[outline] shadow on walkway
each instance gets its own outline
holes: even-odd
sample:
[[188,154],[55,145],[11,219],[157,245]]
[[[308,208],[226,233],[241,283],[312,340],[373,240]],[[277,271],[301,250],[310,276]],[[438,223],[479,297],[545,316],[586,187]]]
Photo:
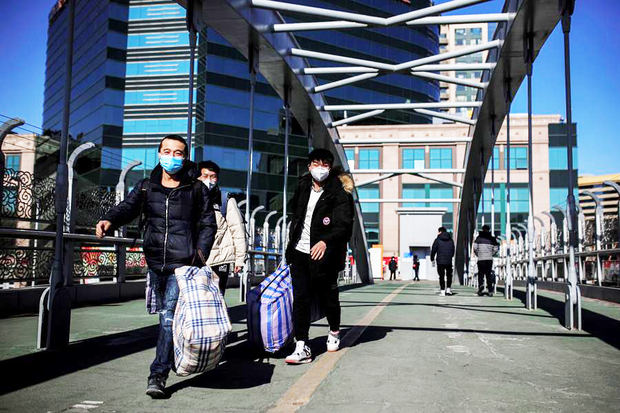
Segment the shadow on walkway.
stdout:
[[[436,307],[469,311],[504,314],[532,317],[553,318],[552,315],[535,314],[520,312],[523,307],[492,306],[484,306],[460,304],[442,304],[420,303],[396,303],[392,302],[388,303],[360,301],[341,301],[342,307],[344,308],[361,307],[370,307],[381,306],[386,307],[409,306],[421,306]],[[510,309],[512,308],[518,311],[504,311],[484,309],[477,308],[475,307],[490,308],[499,308]],[[350,303],[354,305],[345,305]]]
[[[454,332],[463,333],[473,333],[516,336],[529,336],[552,337],[578,338],[580,339],[593,337],[590,334],[570,332],[562,333],[527,331],[513,331],[491,330],[478,329],[456,328],[415,327],[383,326],[378,326],[372,325],[367,327],[361,338],[353,346],[362,343],[372,341],[374,337],[378,337],[383,338],[390,332],[398,330],[405,331],[420,331],[431,332],[450,333]],[[344,327],[351,328],[356,326],[351,325],[342,326]],[[321,326],[324,324],[312,324],[315,326]],[[365,337],[368,333],[369,339]]]
[[[584,308],[582,303],[582,326],[584,331],[598,338],[617,349],[620,349],[620,320],[615,319],[599,313]],[[558,295],[558,299],[543,296],[539,294],[537,298],[538,302],[538,308],[547,311],[563,325],[565,316],[564,311],[564,299],[562,295]],[[513,287],[513,294],[514,298],[519,299],[525,306],[526,296],[525,291]],[[503,286],[498,286],[498,294],[501,289],[502,295],[504,290]]]
[[[40,351],[6,360],[0,361],[0,372],[10,372],[10,374],[2,374],[0,380],[0,395],[8,393],[97,365],[119,358],[155,347],[158,333],[158,325],[150,326],[114,334],[102,336],[70,343],[65,349],[54,351]],[[246,318],[246,305],[238,305],[229,308],[229,313],[232,323]],[[238,332],[233,332],[229,338],[229,342],[235,342],[238,338]]]

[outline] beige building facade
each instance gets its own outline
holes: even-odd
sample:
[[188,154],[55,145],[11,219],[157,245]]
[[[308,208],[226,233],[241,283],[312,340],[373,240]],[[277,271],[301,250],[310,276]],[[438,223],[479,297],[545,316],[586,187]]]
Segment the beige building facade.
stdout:
[[[451,230],[456,227],[459,208],[460,190],[469,142],[469,126],[453,123],[448,124],[361,126],[343,126],[338,129],[358,190],[364,214],[369,245],[379,244],[383,246],[384,256],[403,256],[406,252],[400,250],[399,243],[401,231],[415,231],[417,228],[400,228],[397,210],[410,207],[421,208],[445,207],[443,225]],[[562,125],[560,115],[534,115],[533,121],[534,214],[544,219],[543,211],[548,211],[552,208],[550,161],[550,135],[554,135],[554,125]],[[513,223],[526,221],[528,209],[527,115],[516,114],[511,116],[511,219]],[[494,152],[495,212],[495,233],[502,231],[505,224],[507,166],[506,128],[504,124],[499,133]],[[481,225],[483,204],[485,223],[491,223],[491,163],[486,176],[484,199],[479,208],[478,225]],[[393,177],[368,184],[366,183],[382,176],[376,169],[397,172]]]

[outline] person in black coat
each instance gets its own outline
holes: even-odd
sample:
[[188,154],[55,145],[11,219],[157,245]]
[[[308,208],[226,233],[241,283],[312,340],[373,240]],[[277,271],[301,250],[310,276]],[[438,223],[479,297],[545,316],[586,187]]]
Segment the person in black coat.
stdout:
[[433,243],[431,251],[431,261],[435,263],[435,256],[437,259],[437,268],[440,284],[440,296],[452,295],[451,287],[453,271],[452,262],[452,257],[454,256],[455,248],[453,240],[451,236],[443,226],[438,229],[438,235]]
[[327,351],[337,351],[339,346],[340,308],[337,280],[338,272],[344,269],[348,242],[352,234],[354,215],[354,205],[351,193],[354,187],[352,178],[339,168],[333,168],[334,157],[331,152],[325,149],[315,149],[308,155],[308,166],[310,173],[301,177],[298,186],[290,203],[292,215],[288,244],[286,251],[286,259],[290,266],[293,285],[293,317],[296,342],[296,349],[286,360],[290,365],[311,362],[311,350],[307,345],[311,313],[311,299],[314,294],[318,296],[322,307],[325,311],[330,328],[327,341]]
[[217,228],[213,207],[206,186],[196,179],[198,173],[195,164],[187,159],[187,145],[184,139],[176,135],[169,135],[160,141],[159,152],[159,163],[153,170],[150,177],[139,182],[121,203],[108,211],[96,227],[97,236],[102,237],[120,227],[129,223],[142,214],[145,220],[143,242],[143,249],[148,268],[147,281],[155,296],[156,308],[151,311],[158,311],[160,324],[155,359],[151,365],[148,381],[147,394],[154,398],[164,397],[165,382],[174,362],[172,322],[178,298],[179,290],[174,272],[177,268],[188,265],[204,265],[201,257],[208,258]]
[[413,262],[412,266],[414,273],[414,277],[413,281],[420,281],[419,277],[419,273],[420,263],[419,259],[417,255],[414,255],[413,258]]
[[398,267],[398,265],[395,257],[393,256],[392,256],[388,264],[388,268],[390,272],[390,280],[394,279],[395,281],[396,279],[396,271]]

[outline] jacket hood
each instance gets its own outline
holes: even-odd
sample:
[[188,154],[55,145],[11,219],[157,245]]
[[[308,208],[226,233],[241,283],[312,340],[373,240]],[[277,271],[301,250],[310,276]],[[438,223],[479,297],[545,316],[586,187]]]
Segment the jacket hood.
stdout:
[[450,240],[452,237],[450,233],[446,231],[438,235],[438,238],[445,241]]
[[[350,174],[346,172],[340,167],[334,167],[330,169],[330,173],[325,182],[324,188],[329,191],[337,189],[335,185],[341,185],[344,190],[348,193],[351,194],[355,186],[353,179]],[[312,178],[311,174],[307,171],[300,179],[300,184],[305,183],[312,184]]]
[[[182,169],[175,175],[179,178],[182,185],[189,184],[195,181],[199,177],[199,172],[197,166],[194,162],[189,160],[185,160]],[[161,180],[163,172],[163,169],[159,163],[158,163],[152,171],[150,175],[150,181],[153,183],[161,184]]]

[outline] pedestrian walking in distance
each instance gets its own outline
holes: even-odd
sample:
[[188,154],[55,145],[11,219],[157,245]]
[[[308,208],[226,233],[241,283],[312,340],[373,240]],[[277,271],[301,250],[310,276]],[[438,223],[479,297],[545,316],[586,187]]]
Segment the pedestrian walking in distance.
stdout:
[[414,255],[413,260],[412,268],[414,272],[414,281],[420,281],[419,276],[419,272],[420,264],[419,259],[417,255]]
[[474,253],[477,257],[478,275],[478,295],[482,297],[484,290],[484,281],[486,277],[487,288],[489,296],[493,296],[494,286],[495,280],[492,272],[493,262],[493,256],[499,251],[499,245],[494,235],[490,233],[490,228],[488,225],[484,225],[478,236],[474,241],[473,248]]
[[354,217],[354,205],[352,195],[353,179],[341,169],[333,167],[334,157],[331,152],[325,149],[314,149],[308,156],[308,165],[309,173],[301,177],[297,188],[291,201],[292,215],[286,258],[290,266],[293,288],[293,320],[296,345],[294,352],[285,359],[287,364],[298,364],[312,362],[312,354],[308,344],[311,317],[311,300],[314,295],[319,297],[321,307],[325,312],[330,329],[328,333],[327,351],[338,351],[340,343],[340,329],[341,311],[337,281],[339,271],[344,269],[348,242],[351,236]]
[[439,275],[440,289],[440,296],[452,295],[451,288],[452,278],[453,272],[452,259],[454,255],[455,249],[454,243],[450,233],[448,233],[445,227],[440,227],[438,230],[438,235],[433,243],[431,251],[431,261],[434,262],[436,257],[438,277]]
[[392,256],[389,262],[388,266],[390,273],[390,282],[392,279],[396,280],[396,273],[398,266],[396,259],[394,256]]
[[236,274],[242,271],[245,261],[247,250],[247,239],[242,216],[235,198],[222,193],[219,186],[219,178],[220,168],[214,161],[199,162],[198,168],[200,172],[199,178],[209,190],[210,199],[214,209],[217,225],[217,231],[212,249],[208,258],[207,263],[219,277],[219,288],[222,295],[224,295],[229,275],[231,271]]
[[159,143],[159,162],[148,178],[141,180],[121,203],[109,210],[96,225],[96,235],[101,238],[140,216],[140,228],[144,222],[143,249],[148,268],[147,285],[154,294],[155,308],[151,307],[152,302],[147,297],[147,308],[159,314],[159,330],[154,361],[151,365],[146,394],[154,398],[165,398],[165,383],[174,362],[172,325],[179,294],[179,289],[174,272],[178,268],[200,262],[198,255],[209,256],[217,229],[213,207],[210,201],[208,189],[197,179],[198,173],[196,165],[187,159],[187,145],[184,139],[177,135],[168,135]]

